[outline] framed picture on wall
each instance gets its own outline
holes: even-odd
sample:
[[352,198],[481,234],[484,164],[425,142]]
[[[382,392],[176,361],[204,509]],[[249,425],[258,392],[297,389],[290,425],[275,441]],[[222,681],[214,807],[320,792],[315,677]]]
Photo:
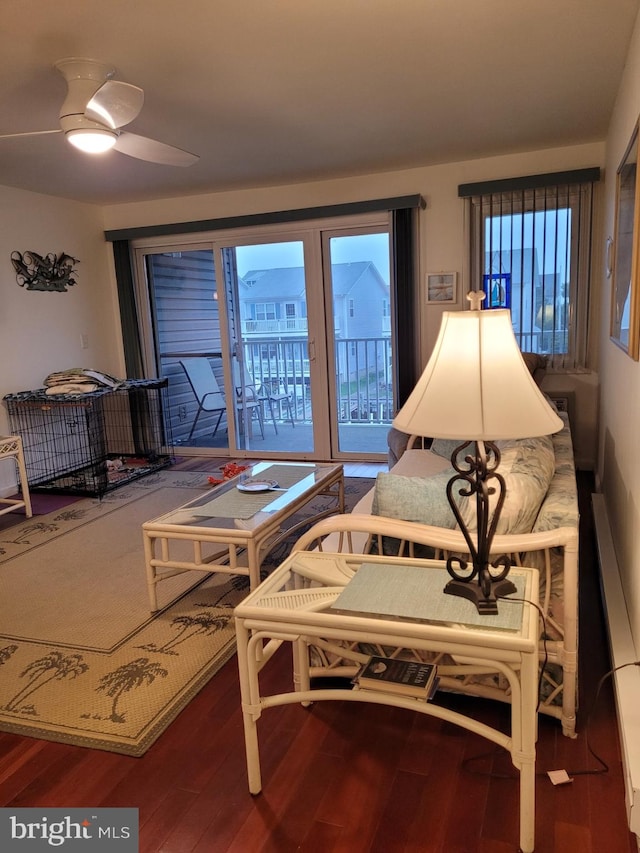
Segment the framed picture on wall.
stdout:
[[427,302],[448,303],[452,303],[456,301],[457,272],[441,272],[427,274],[426,280]]
[[495,274],[483,275],[483,287],[486,297],[484,307],[491,309],[510,309],[511,305],[511,273],[497,273]]
[[640,349],[640,263],[639,252],[640,230],[640,183],[637,179],[638,151],[638,124],[636,124],[630,141],[616,173],[616,193],[615,226],[613,245],[613,282],[611,296],[611,314],[610,337],[634,359],[638,361]]

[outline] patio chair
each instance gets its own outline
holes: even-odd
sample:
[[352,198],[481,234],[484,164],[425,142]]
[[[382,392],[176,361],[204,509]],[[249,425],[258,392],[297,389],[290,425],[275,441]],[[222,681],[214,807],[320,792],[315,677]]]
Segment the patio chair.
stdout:
[[244,382],[240,383],[240,366],[234,363],[234,380],[236,384],[236,393],[241,395],[244,388],[247,399],[258,402],[263,406],[268,406],[270,416],[277,436],[278,431],[274,407],[274,404],[283,404],[287,407],[288,416],[291,421],[292,426],[295,426],[290,393],[279,389],[278,391],[270,391],[266,385],[258,387],[244,364],[242,373]]
[[271,418],[277,435],[278,432],[274,410],[274,404],[278,405],[279,409],[284,404],[292,426],[295,427],[291,393],[285,390],[279,385],[277,390],[270,390],[266,385],[262,385],[259,390],[260,395],[264,401],[268,404]]
[[244,381],[241,378],[240,367],[237,361],[233,361],[233,373],[236,396],[240,413],[247,412],[247,424],[250,438],[252,435],[252,421],[257,419],[263,440],[264,438],[264,424],[263,399],[259,394],[245,366],[243,371]]
[[188,440],[190,441],[201,413],[205,412],[218,415],[213,432],[214,437],[226,410],[226,404],[224,396],[220,390],[210,362],[206,357],[194,357],[179,361],[183,369],[198,403],[198,409],[190,431]]

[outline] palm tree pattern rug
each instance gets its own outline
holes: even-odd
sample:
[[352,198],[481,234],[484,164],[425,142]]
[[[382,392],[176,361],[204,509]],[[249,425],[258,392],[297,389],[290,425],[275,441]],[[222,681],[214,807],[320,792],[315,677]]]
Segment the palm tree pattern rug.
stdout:
[[[0,730],[136,756],[142,756],[190,700],[235,652],[234,607],[248,593],[247,577],[189,572],[161,583],[160,612],[150,615],[145,576],[141,524],[187,501],[209,485],[205,472],[160,471],[97,499],[82,499],[49,514],[22,520],[0,531]],[[344,482],[348,509],[373,485],[371,479],[349,478]],[[265,574],[282,560],[293,544],[293,537],[264,561]],[[319,511],[327,498],[318,498],[290,520],[292,524]]]

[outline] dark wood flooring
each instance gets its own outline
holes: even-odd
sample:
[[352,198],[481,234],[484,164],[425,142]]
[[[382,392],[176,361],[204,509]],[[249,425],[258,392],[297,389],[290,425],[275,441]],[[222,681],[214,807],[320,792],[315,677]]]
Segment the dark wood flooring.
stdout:
[[[259,724],[264,792],[250,797],[246,784],[243,737],[235,659],[231,660],[206,686],[142,759],[0,733],[0,807],[139,807],[141,853],[243,853],[303,851],[307,853],[416,853],[505,853],[518,849],[518,789],[515,773],[501,749],[450,724],[398,709],[355,703],[325,702],[306,709],[294,705],[266,710]],[[586,719],[599,677],[608,670],[609,662],[600,599],[590,507],[591,478],[580,474],[582,518],[580,643],[581,649],[579,738],[563,738],[558,723],[542,717],[539,729],[536,837],[538,853],[631,853],[638,850],[626,822],[621,761],[611,686],[608,681],[592,714]],[[507,722],[506,709],[501,704],[467,697],[446,697],[492,724]],[[288,656],[279,654],[265,671],[265,687],[287,684]],[[544,771],[565,768],[575,780],[564,787],[552,787]],[[592,748],[610,765],[603,775],[579,774],[598,765],[587,749],[586,726]],[[184,467],[205,470],[204,460],[189,460]]]

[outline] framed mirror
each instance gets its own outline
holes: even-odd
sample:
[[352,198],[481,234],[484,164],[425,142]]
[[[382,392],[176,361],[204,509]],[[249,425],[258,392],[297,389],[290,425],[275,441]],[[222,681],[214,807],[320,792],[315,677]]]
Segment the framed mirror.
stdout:
[[637,178],[638,156],[638,122],[617,172],[616,192],[615,228],[613,246],[613,278],[611,308],[611,338],[635,360],[639,358],[640,329],[638,325],[639,315],[640,282],[639,251],[640,223],[640,186]]

